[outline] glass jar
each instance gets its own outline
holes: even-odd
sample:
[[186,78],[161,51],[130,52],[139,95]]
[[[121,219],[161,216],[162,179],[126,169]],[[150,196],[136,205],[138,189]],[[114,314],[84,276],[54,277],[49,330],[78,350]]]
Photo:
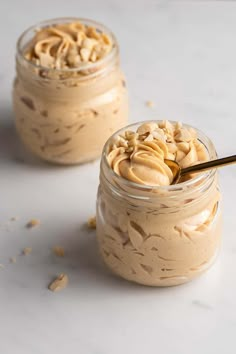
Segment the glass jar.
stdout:
[[[106,156],[110,145],[114,137],[127,130],[135,131],[143,123],[138,123],[127,127],[114,134],[105,145],[102,155],[100,173],[100,183],[97,198],[97,238],[101,254],[108,267],[116,274],[128,280],[151,286],[170,286],[184,283],[199,275],[211,266],[214,260],[220,245],[221,231],[221,216],[220,195],[216,170],[195,175],[192,179],[175,185],[156,187],[147,186],[134,183],[115,174],[108,164]],[[211,141],[201,132],[196,129],[198,138],[205,146],[209,155],[209,159],[215,159],[217,155]]]
[[[45,160],[62,164],[76,164],[93,160],[101,154],[102,148],[108,137],[118,129],[127,124],[128,114],[128,98],[125,78],[120,68],[118,43],[112,32],[102,25],[93,21],[74,18],[61,18],[43,22],[26,30],[19,39],[17,44],[16,65],[16,78],[14,82],[13,99],[16,127],[19,135],[24,144],[35,154]],[[112,51],[103,58],[94,63],[83,64],[80,68],[74,68],[57,70],[36,65],[24,57],[25,49],[34,36],[37,28],[41,28],[57,24],[68,23],[79,20],[83,24],[95,27],[98,31],[102,31],[109,35],[113,43]]]

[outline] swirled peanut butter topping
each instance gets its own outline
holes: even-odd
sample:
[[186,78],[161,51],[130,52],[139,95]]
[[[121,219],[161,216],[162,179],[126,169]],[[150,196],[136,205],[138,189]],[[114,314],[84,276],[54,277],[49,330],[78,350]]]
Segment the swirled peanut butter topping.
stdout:
[[188,128],[179,123],[173,124],[168,121],[164,121],[160,123],[150,122],[140,125],[136,132],[131,131],[127,131],[116,137],[114,142],[109,148],[109,152],[107,158],[109,164],[115,173],[133,182],[145,185],[156,186],[160,186],[171,185],[173,178],[173,174],[171,170],[164,161],[167,159],[177,161],[182,168],[186,167],[208,160],[208,155],[205,147],[201,141],[197,139],[197,132],[192,128]]
[[111,51],[113,44],[109,35],[99,31],[95,28],[78,22],[74,22],[70,23],[57,24],[39,29],[32,40],[27,47],[24,54],[25,58],[30,61],[45,68],[58,69],[78,68],[85,63],[94,63],[106,56]]

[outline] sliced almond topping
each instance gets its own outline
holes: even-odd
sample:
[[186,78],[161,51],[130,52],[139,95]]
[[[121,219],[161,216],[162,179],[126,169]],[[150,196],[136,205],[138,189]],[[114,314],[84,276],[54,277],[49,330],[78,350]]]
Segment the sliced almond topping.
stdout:
[[[94,63],[108,54],[113,49],[113,40],[109,33],[104,33],[98,29],[81,23],[78,21],[70,22],[64,24],[60,23],[54,24],[50,26],[40,28],[30,42],[25,50],[24,57],[30,61],[47,68],[58,69],[63,69],[82,67],[84,63]],[[95,68],[95,67],[88,70],[78,71],[79,74],[89,74],[90,70],[95,71],[99,70],[99,67]],[[52,72],[45,72],[45,76],[50,77]],[[58,73],[55,75],[61,76]]]
[[39,58],[40,62],[40,66],[41,65],[45,67],[50,67],[54,64],[55,60],[56,59],[52,57],[48,54],[44,53],[40,53]]
[[179,151],[180,150],[184,152],[184,153],[188,153],[189,151],[189,143],[185,142],[180,142],[176,144]]
[[153,137],[158,140],[164,141],[164,143],[167,139],[167,138],[163,130],[159,128],[158,128],[153,131],[152,132]]
[[58,276],[58,277],[49,284],[49,290],[53,291],[58,291],[62,290],[67,287],[68,283],[68,276],[66,274],[62,273]]
[[96,44],[97,42],[96,40],[88,38],[86,38],[83,40],[82,47],[90,50],[91,51]]
[[170,133],[174,131],[174,127],[168,120],[164,120],[158,124],[159,126],[159,128],[165,129],[169,131]]
[[174,154],[178,149],[176,145],[177,144],[171,143],[167,143],[168,152]]
[[149,134],[145,139],[144,141],[153,141],[153,135],[151,134]]
[[87,36],[91,38],[97,39],[97,41],[100,37],[100,35],[94,27],[88,27],[87,30]]
[[129,153],[133,152],[134,148],[135,147],[131,146],[127,148],[126,151],[128,153]]
[[93,62],[95,62],[97,58],[97,54],[96,51],[93,51],[90,57],[90,60]]
[[176,130],[182,128],[182,122],[179,122],[179,121],[175,124],[175,128]]
[[134,133],[136,132],[130,131],[127,130],[125,133],[125,139],[130,140],[135,138],[138,137],[138,134]]
[[80,54],[83,61],[86,62],[88,61],[91,53],[91,50],[87,48],[83,48],[80,50]]
[[140,134],[152,133],[156,128],[157,130],[157,124],[153,122],[149,122],[151,123],[145,123],[140,126],[137,130],[137,133]]
[[119,147],[122,147],[127,148],[128,147],[128,143],[127,140],[120,136],[119,135],[118,140]]
[[182,168],[196,164],[209,158],[207,151],[201,141],[197,139],[197,131],[186,126],[182,126],[181,123],[172,123],[165,120],[160,122],[151,121],[147,121],[143,123],[137,128],[136,132],[131,130],[123,130],[116,139],[114,145],[114,140],[109,146],[107,157],[108,162],[110,166],[116,174],[124,178],[133,182],[151,186],[158,185],[167,185],[172,183],[173,179],[173,174],[165,160],[176,160]]
[[178,130],[176,135],[174,137],[177,142],[190,142],[192,140],[192,136],[187,129],[183,128],[182,128]]
[[105,44],[107,45],[111,45],[111,40],[109,36],[107,34],[103,33],[102,34],[102,38]]
[[74,48],[71,49],[68,54],[67,59],[68,62],[70,66],[74,67],[78,66],[81,62],[81,59],[79,54],[77,50],[78,49],[74,47]]
[[166,158],[167,159],[171,160],[175,160],[175,155],[172,153],[168,152]]
[[176,152],[176,161],[179,162],[183,159],[186,155],[183,151],[179,150]]
[[80,30],[77,34],[77,43],[80,47],[81,46],[83,41],[86,37],[85,33],[81,31]]

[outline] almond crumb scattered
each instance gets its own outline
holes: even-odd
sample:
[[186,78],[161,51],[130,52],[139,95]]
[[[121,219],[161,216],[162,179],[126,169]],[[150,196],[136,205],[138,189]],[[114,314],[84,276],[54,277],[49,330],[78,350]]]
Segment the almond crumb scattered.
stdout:
[[29,228],[33,228],[40,225],[40,220],[36,219],[32,219],[27,223],[26,227]]
[[0,269],[4,269],[6,267],[2,264],[0,264]]
[[50,288],[48,289],[54,292],[55,291],[59,291],[65,288],[66,288],[66,287],[68,283],[68,276],[65,274],[63,273],[59,275],[55,280],[51,282],[48,288]]
[[19,217],[17,216],[13,216],[15,217],[12,217],[11,216],[10,221],[15,221],[19,220]]
[[96,229],[96,217],[94,216],[92,217],[90,217],[87,222],[88,227],[92,229]]
[[154,102],[150,100],[149,100],[147,101],[146,102],[146,106],[151,108],[154,107]]
[[55,246],[53,249],[54,254],[59,257],[64,257],[65,253],[64,248],[60,246]]
[[28,255],[32,252],[32,248],[28,247],[27,247],[23,249],[23,255]]
[[10,262],[15,264],[16,262],[16,258],[15,257],[11,257],[10,260]]

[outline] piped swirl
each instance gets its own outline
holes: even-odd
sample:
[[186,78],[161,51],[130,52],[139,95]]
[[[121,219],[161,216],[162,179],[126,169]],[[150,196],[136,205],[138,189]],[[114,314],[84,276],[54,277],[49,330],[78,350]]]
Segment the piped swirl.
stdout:
[[108,163],[115,173],[130,181],[144,185],[157,186],[166,186],[171,184],[173,180],[173,174],[171,170],[163,160],[168,159],[177,161],[182,168],[206,161],[209,159],[207,151],[205,147],[197,137],[196,131],[192,128],[183,127],[181,123],[172,124],[168,121],[164,121],[160,123],[150,122],[140,125],[136,132],[131,131],[127,131],[116,137],[112,144],[110,145],[107,157]]
[[38,29],[34,37],[28,45],[25,51],[24,55],[26,59],[38,65],[52,69],[61,69],[78,68],[83,64],[96,62],[106,56],[111,51],[113,44],[109,35],[99,31],[96,28],[89,26],[77,21],[75,22],[60,24],[56,24],[51,26]]

